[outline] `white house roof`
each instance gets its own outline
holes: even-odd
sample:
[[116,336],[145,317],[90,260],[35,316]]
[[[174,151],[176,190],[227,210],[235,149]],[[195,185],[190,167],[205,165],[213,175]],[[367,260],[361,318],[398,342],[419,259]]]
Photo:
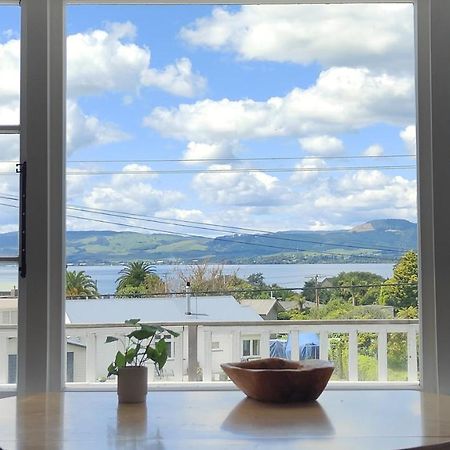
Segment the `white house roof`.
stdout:
[[161,323],[176,322],[223,322],[231,321],[235,322],[256,321],[262,321],[261,317],[250,307],[241,305],[231,296],[206,296],[198,297],[192,296],[191,301],[191,307],[192,315],[186,315],[186,300],[182,298],[165,297],[153,298],[74,300],[66,300],[66,317],[67,323],[77,324],[108,323],[123,323],[126,319],[139,318],[144,322],[157,322]]

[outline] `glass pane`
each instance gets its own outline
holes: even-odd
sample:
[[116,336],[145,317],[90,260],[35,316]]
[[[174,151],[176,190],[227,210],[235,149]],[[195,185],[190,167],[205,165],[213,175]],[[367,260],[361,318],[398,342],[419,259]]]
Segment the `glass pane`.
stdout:
[[18,256],[18,227],[19,211],[18,207],[19,187],[19,174],[16,173],[16,164],[19,160],[19,135],[4,135],[0,134],[0,256]]
[[20,118],[19,94],[20,90],[20,7],[0,5],[0,78],[1,82],[0,91],[0,125],[18,125]]
[[[121,323],[134,315],[144,320],[219,323],[209,336],[216,349],[212,357],[187,362],[186,348],[173,356],[177,381],[224,378],[219,365],[239,357],[238,336],[246,338],[240,347],[244,357],[264,354],[256,328],[264,320],[304,320],[298,344],[289,339],[281,323],[263,331],[270,334],[271,352],[296,359],[319,359],[320,330],[330,333],[329,356],[336,364],[334,379],[378,380],[377,337],[363,320],[385,320],[387,333],[393,318],[417,319],[417,231],[415,138],[414,11],[412,4],[274,5],[68,5],[67,10],[67,279],[68,321],[87,327],[77,336],[85,379],[91,382],[104,377],[105,365],[114,355],[115,345],[87,339],[91,328]],[[332,327],[334,319],[358,322],[358,347],[349,349],[349,333],[356,327]],[[219,328],[252,321],[256,327],[241,326],[233,336]],[[316,327],[306,319],[329,322],[330,327]],[[389,340],[387,352],[392,356],[396,342]],[[199,332],[198,345],[202,348],[204,335]],[[86,349],[95,345],[95,359]],[[76,326],[66,333],[73,338]],[[138,299],[140,310],[132,309]]]
[[18,272],[16,264],[4,263],[0,263],[0,361],[4,362],[0,366],[0,393],[2,390],[2,385],[16,384],[17,370],[17,334],[18,312]]

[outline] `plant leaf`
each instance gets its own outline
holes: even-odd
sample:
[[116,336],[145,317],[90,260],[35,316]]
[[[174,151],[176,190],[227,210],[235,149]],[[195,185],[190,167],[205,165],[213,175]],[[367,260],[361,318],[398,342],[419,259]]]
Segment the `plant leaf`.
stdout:
[[133,337],[139,341],[141,341],[149,338],[153,336],[155,334],[154,333],[148,330],[142,329],[138,329],[128,334],[127,337],[131,339]]
[[130,348],[126,351],[125,356],[126,364],[131,365],[131,364],[137,353],[137,348]]
[[163,328],[164,331],[168,333],[174,337],[177,337],[181,334],[179,333],[169,329]]
[[108,367],[108,373],[107,377],[110,377],[112,375],[116,375],[118,374],[118,370],[114,363],[111,363]]
[[105,343],[109,343],[113,342],[118,341],[118,338],[111,336],[107,336],[106,341],[105,339]]
[[118,351],[115,358],[115,362],[114,363],[117,368],[121,368],[126,366],[126,358],[124,354],[122,352]]
[[140,319],[129,319],[124,322],[127,325],[136,325],[139,321],[140,323]]

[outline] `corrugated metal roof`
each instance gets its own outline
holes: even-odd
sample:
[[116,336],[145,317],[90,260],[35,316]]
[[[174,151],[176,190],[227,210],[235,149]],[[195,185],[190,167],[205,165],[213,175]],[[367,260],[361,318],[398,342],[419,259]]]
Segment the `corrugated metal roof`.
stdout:
[[165,297],[153,298],[74,300],[66,300],[66,311],[67,323],[78,324],[111,323],[121,323],[130,318],[139,318],[144,322],[204,322],[209,321],[213,322],[228,321],[238,322],[243,321],[262,321],[261,317],[250,307],[241,305],[231,296],[214,296],[196,297],[192,296],[191,301],[192,315],[186,315],[186,300],[182,298]]

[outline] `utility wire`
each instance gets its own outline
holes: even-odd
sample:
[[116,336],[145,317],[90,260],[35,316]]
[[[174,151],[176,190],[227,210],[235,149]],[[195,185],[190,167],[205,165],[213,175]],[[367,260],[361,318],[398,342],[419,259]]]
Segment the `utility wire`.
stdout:
[[403,154],[399,155],[371,155],[349,156],[314,156],[292,157],[265,157],[243,158],[238,157],[222,158],[203,158],[171,159],[138,159],[128,160],[124,159],[112,160],[68,160],[66,164],[79,163],[148,163],[171,162],[205,162],[248,161],[295,161],[320,159],[327,160],[342,160],[365,159],[376,159],[399,158],[406,158],[415,157],[415,155],[407,155]]
[[[240,289],[220,290],[202,291],[192,292],[192,296],[224,294],[223,295],[239,293],[260,293],[274,291],[290,291],[321,290],[327,290],[353,288],[371,288],[375,287],[384,288],[390,288],[398,286],[418,286],[417,282],[413,283],[378,284],[358,285],[329,286],[325,287],[297,287],[289,288],[268,286],[267,288],[256,288]],[[131,294],[137,298],[148,297],[149,295],[154,296],[186,296],[186,291],[176,291],[174,292],[159,292],[148,294]],[[99,298],[94,296],[73,296],[71,297],[86,298]],[[120,297],[120,294],[101,294],[101,296],[114,296]]]
[[[184,169],[162,170],[132,170],[110,171],[96,171],[92,170],[82,171],[68,171],[66,176],[91,175],[114,175],[118,174],[125,175],[139,175],[162,174],[190,174],[207,173],[216,174],[239,173],[256,173],[260,172],[277,173],[306,172],[325,172],[344,171],[367,170],[394,170],[401,169],[405,170],[412,169],[416,169],[416,165],[384,165],[382,166],[352,166],[312,168],[305,167],[299,168],[241,168],[219,169]],[[9,172],[0,174],[10,174]]]
[[[270,239],[298,243],[308,243],[322,246],[359,249],[366,250],[375,250],[383,252],[400,253],[404,253],[407,249],[394,249],[386,247],[373,247],[349,244],[332,243],[309,240],[296,239],[274,236],[256,235],[257,238]],[[68,209],[77,211],[127,219],[138,220],[182,227],[194,228],[207,230],[220,231],[212,228],[201,226],[177,224],[156,219],[144,218],[135,219],[135,215],[117,212],[108,212],[111,210],[102,210],[95,208],[85,208],[73,206],[67,206]],[[329,253],[325,251],[309,249],[301,249],[290,247],[283,247],[260,243],[239,241],[235,239],[230,239],[217,237],[212,239],[224,241],[231,243],[240,243],[250,245],[288,250],[292,252],[299,251],[307,251],[323,253]],[[132,228],[140,228],[151,231],[162,232],[177,235],[183,234],[188,237],[205,238],[205,236],[197,235],[193,235],[181,232],[171,232],[163,230],[124,224],[118,224],[114,222],[97,220],[84,217],[72,216],[67,217],[81,218],[83,220],[91,220],[105,223],[131,227]],[[18,199],[10,196],[0,195],[0,198],[6,198],[17,201]],[[366,257],[370,255],[354,255],[361,257]],[[333,252],[332,255],[339,255]],[[14,206],[4,204],[4,206]]]

